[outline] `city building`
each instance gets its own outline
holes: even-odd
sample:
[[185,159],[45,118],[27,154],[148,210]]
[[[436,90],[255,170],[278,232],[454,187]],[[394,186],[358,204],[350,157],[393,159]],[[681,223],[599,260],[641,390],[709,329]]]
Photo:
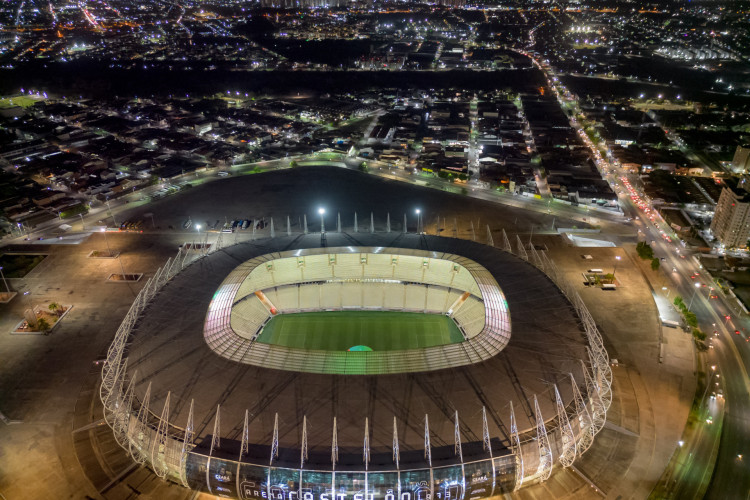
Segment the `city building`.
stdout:
[[746,173],[750,167],[750,145],[739,145],[736,149],[733,159],[732,164],[732,170],[737,173]]
[[710,228],[715,237],[726,247],[746,247],[750,234],[750,194],[746,189],[747,179],[743,179],[737,188],[724,187],[722,190]]

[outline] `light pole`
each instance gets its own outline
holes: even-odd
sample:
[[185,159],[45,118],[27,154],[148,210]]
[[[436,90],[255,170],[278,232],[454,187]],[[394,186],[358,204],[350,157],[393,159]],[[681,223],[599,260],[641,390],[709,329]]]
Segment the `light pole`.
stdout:
[[421,211],[420,209],[416,209],[415,211],[417,215],[417,233],[420,234],[422,232],[420,228],[421,216]]
[[30,291],[25,291],[23,295],[26,297],[27,297],[27,300],[29,307],[33,314],[33,307],[30,296]]
[[83,218],[83,214],[79,214],[79,216],[81,220],[82,228],[81,230],[83,231],[85,229],[84,224]]
[[2,272],[3,267],[0,266],[0,276],[8,293],[10,293],[9,287],[3,273]]
[[318,209],[318,213],[320,214],[321,220],[321,234],[325,233],[324,220],[325,209],[321,207],[321,208]]
[[[198,236],[198,241],[200,244],[200,233],[201,225],[197,223],[196,228]],[[196,249],[195,241],[193,245],[193,250],[197,250]]]
[[116,226],[117,226],[116,220],[114,215],[111,209],[111,207],[108,197],[106,200],[106,203],[108,207],[109,212],[113,220],[113,225]]
[[700,289],[701,285],[700,283],[695,283],[695,290],[693,295],[688,306],[688,310],[690,310],[692,305],[692,303],[696,295],[698,290]]
[[613,273],[613,277],[614,277],[616,273],[617,265],[621,259],[621,256],[617,255],[619,256],[615,256],[615,263]]
[[108,243],[108,240],[106,234],[106,228],[104,228],[100,231],[104,234],[105,243],[107,247],[108,251],[109,257],[112,257],[112,253]]

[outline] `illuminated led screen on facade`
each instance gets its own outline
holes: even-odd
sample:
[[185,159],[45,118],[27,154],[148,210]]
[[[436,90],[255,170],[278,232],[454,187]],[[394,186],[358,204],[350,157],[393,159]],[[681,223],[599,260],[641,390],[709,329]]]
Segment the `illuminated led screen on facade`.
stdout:
[[516,458],[511,455],[450,466],[394,471],[322,471],[264,466],[222,459],[192,452],[187,457],[186,472],[190,488],[226,498],[239,498],[243,500],[453,500],[476,499],[512,492],[515,486]]

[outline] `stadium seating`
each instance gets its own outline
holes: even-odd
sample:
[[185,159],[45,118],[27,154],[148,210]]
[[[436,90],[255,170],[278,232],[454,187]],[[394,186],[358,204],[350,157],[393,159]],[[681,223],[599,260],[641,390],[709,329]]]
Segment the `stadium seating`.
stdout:
[[261,327],[270,316],[270,313],[255,295],[249,295],[235,303],[232,309],[231,325],[234,330],[247,338],[252,338],[257,334]]
[[490,273],[470,260],[452,255],[445,259],[413,255],[353,252],[330,254],[324,253],[247,262],[252,270],[244,281],[240,284],[232,314],[232,327],[245,338],[253,340],[269,317],[269,313],[253,292],[261,289],[281,314],[306,311],[356,309],[378,309],[445,314],[465,291],[472,295],[451,314],[466,337],[471,338],[481,333],[485,325],[485,307],[492,309],[491,327],[500,328],[507,319],[501,296],[495,292],[494,279]]

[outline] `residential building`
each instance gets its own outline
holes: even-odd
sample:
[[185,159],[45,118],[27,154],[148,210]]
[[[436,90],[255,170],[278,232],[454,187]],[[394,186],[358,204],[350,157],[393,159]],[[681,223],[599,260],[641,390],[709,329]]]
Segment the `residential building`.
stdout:
[[750,194],[745,188],[750,186],[745,186],[746,179],[743,179],[737,188],[723,187],[710,228],[714,236],[727,248],[736,247],[747,247],[747,243],[750,236]]

